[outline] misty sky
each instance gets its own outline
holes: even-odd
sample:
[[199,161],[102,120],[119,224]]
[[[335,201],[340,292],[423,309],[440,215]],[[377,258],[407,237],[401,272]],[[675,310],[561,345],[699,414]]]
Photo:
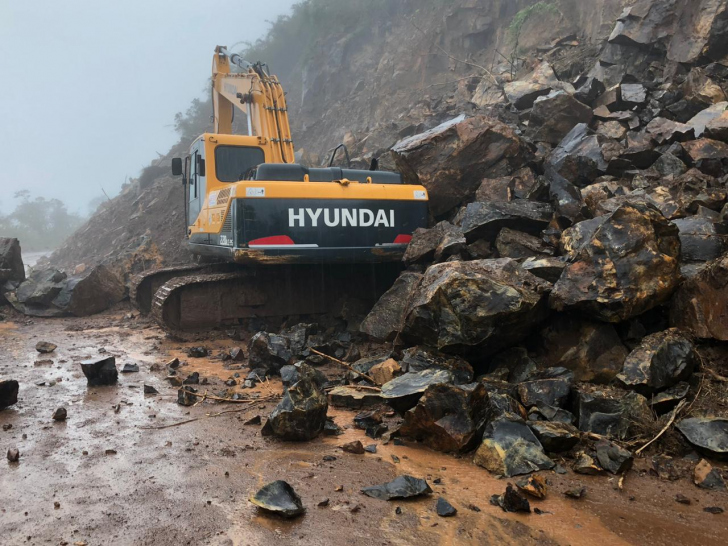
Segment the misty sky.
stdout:
[[165,154],[177,138],[172,126],[175,113],[186,110],[192,98],[206,96],[206,79],[210,76],[213,47],[254,40],[265,34],[268,21],[287,11],[298,0],[174,0],[0,0],[0,209],[6,212],[14,206],[13,193],[27,188],[33,196],[56,197],[68,202],[70,209],[85,213],[88,201],[105,191],[113,197],[127,177],[133,177],[160,152]]

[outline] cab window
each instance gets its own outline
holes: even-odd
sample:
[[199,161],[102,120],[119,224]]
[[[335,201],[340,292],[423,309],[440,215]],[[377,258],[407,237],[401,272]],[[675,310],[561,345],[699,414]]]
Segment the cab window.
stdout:
[[259,148],[254,147],[232,146],[217,146],[215,149],[215,166],[217,179],[222,182],[236,182],[245,178],[247,172],[252,168],[260,164],[265,162],[264,152]]

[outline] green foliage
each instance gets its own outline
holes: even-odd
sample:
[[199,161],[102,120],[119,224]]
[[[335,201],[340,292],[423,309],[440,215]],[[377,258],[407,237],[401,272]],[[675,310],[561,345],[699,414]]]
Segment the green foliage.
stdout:
[[210,99],[204,101],[196,98],[192,102],[190,106],[184,114],[180,112],[175,115],[174,125],[175,129],[180,136],[182,140],[191,142],[193,140],[212,126],[211,119],[212,108]]
[[517,39],[520,35],[521,30],[524,24],[533,16],[541,16],[549,14],[559,15],[561,13],[556,6],[550,1],[545,1],[541,0],[530,6],[519,11],[513,18],[508,28],[508,30],[513,37]]
[[31,198],[30,194],[26,189],[16,193],[15,197],[18,202],[14,211],[6,216],[0,215],[0,236],[18,238],[23,249],[31,251],[48,250],[56,248],[82,224],[83,220],[79,215],[69,212],[65,204],[57,199],[46,199],[42,197]]

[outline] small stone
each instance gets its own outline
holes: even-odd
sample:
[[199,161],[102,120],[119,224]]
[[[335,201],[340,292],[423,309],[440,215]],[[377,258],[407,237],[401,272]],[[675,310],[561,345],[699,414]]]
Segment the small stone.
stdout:
[[199,384],[200,382],[200,377],[199,372],[193,372],[193,373],[187,376],[183,382],[184,385],[192,385]]
[[264,485],[255,495],[250,498],[251,503],[268,512],[275,513],[287,518],[292,518],[304,513],[305,509],[300,498],[289,484],[281,479]]
[[198,398],[195,394],[198,390],[188,386],[179,389],[178,392],[177,403],[184,406],[192,406],[197,402]]
[[691,501],[689,498],[682,494],[677,494],[675,498],[676,502],[686,505],[691,505]]
[[545,480],[540,476],[536,475],[532,475],[515,483],[519,490],[537,499],[545,499],[548,489]]
[[439,517],[451,517],[457,515],[457,509],[452,506],[445,498],[439,497],[436,503],[436,511]]
[[50,353],[54,351],[57,347],[57,345],[51,342],[43,341],[39,341],[36,345],[36,349],[39,353],[44,354]]
[[366,452],[360,440],[357,440],[340,446],[343,451],[348,453],[357,454],[362,454]]
[[403,475],[388,483],[374,486],[366,487],[360,491],[370,497],[382,500],[404,499],[432,493],[431,489],[425,480],[412,477],[413,476]]
[[581,499],[585,495],[587,490],[586,487],[575,487],[564,492],[564,495],[570,498],[577,499]]
[[67,412],[66,408],[62,407],[58,407],[54,412],[52,416],[52,419],[56,421],[65,421],[67,417]]
[[709,462],[704,459],[702,459],[695,468],[694,473],[694,482],[699,488],[724,491],[726,490],[726,484],[719,469],[713,467]]
[[324,499],[318,503],[317,504],[318,507],[328,507],[330,502],[331,501],[327,498],[325,499]]
[[153,386],[146,384],[143,385],[143,390],[144,394],[154,395],[159,393],[158,392]]
[[109,448],[111,449],[105,449],[105,455],[116,455],[117,453],[118,452],[114,449]]
[[377,453],[377,445],[375,444],[370,444],[372,445],[365,446],[364,449],[366,452],[374,454]]
[[466,508],[474,512],[481,512],[481,509],[477,506],[473,504],[468,504],[467,503]]
[[188,351],[188,356],[192,358],[203,358],[208,356],[209,352],[207,348],[200,346],[196,347],[191,347]]
[[578,455],[573,467],[575,473],[587,475],[599,475],[603,473],[603,470],[592,457],[584,452],[580,452]]
[[116,384],[118,377],[118,372],[115,365],[115,357],[112,356],[98,360],[88,360],[81,362],[81,367],[84,374],[86,376],[88,385],[93,386],[111,385]]
[[19,458],[20,454],[18,449],[16,448],[9,448],[7,452],[7,457],[8,461],[12,463],[20,461],[19,460]]
[[718,514],[722,514],[724,511],[724,509],[720,507],[716,506],[711,506],[703,508],[703,511],[709,513],[717,515]]
[[244,352],[242,348],[238,347],[233,347],[235,348],[230,349],[229,355],[233,361],[243,361],[245,358]]
[[262,421],[260,414],[255,416],[243,422],[244,425],[260,425]]
[[122,368],[121,373],[134,373],[139,372],[139,368],[138,364],[134,363],[125,363],[123,367]]
[[519,512],[530,513],[531,511],[530,504],[526,497],[516,489],[509,483],[503,495],[493,495],[490,501],[492,505],[501,507],[504,512]]
[[323,457],[323,461],[330,462],[337,460],[337,459],[335,456],[331,455],[326,455]]

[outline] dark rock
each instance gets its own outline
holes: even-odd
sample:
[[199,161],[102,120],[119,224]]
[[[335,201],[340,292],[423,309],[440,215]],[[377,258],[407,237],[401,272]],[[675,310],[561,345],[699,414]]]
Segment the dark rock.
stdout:
[[261,368],[266,370],[266,374],[278,374],[281,368],[286,365],[292,363],[294,355],[291,352],[289,339],[283,336],[264,332],[258,332],[251,339],[248,352],[249,356],[249,365],[251,369]]
[[621,206],[598,226],[589,240],[577,253],[577,261],[566,268],[551,294],[551,306],[558,310],[572,310],[581,312],[607,322],[618,322],[640,314],[666,301],[677,287],[679,279],[678,259],[680,246],[677,228],[666,220],[656,209],[642,205],[625,204]]
[[707,123],[704,135],[710,139],[726,142],[728,142],[728,110],[724,110],[722,114]]
[[383,421],[382,412],[379,410],[368,410],[357,413],[353,419],[355,427],[364,430],[380,425]]
[[375,406],[383,402],[382,396],[379,393],[367,390],[361,390],[351,386],[339,386],[329,391],[328,396],[329,403],[333,406],[351,409],[360,409]]
[[725,172],[728,167],[728,143],[704,138],[681,144],[697,169],[706,174],[714,176],[720,176]]
[[642,84],[627,84],[623,83],[620,87],[621,102],[629,108],[640,106],[644,105],[647,101],[647,90]]
[[112,356],[98,360],[87,360],[81,362],[81,368],[87,380],[87,385],[92,386],[111,385],[116,384],[118,377],[118,372],[115,363],[115,357]]
[[239,347],[235,347],[231,349],[230,349],[229,353],[228,353],[233,361],[244,361],[245,359],[245,355],[243,349]]
[[282,381],[284,387],[288,387],[293,384],[297,382],[300,378],[298,370],[295,366],[291,365],[285,365],[279,370]]
[[0,237],[0,286],[7,281],[14,281],[21,282],[25,280],[25,269],[23,264],[19,240],[15,238]]
[[586,493],[586,487],[575,487],[564,492],[564,495],[570,498],[577,499],[581,499]]
[[580,439],[579,431],[571,424],[559,422],[535,421],[536,422],[529,421],[528,425],[545,450],[550,453],[558,453],[570,450],[576,446]]
[[[713,138],[706,134],[707,126],[714,120],[720,117],[725,112],[728,107],[728,102],[719,102],[695,114],[692,118],[688,120],[686,124],[694,130],[694,138],[698,138],[705,136],[709,138]],[[724,139],[718,138],[715,140],[722,140]]]
[[364,454],[365,452],[364,447],[359,439],[354,441],[350,442],[339,447],[344,451],[348,453],[355,454]]
[[539,421],[543,420],[556,423],[574,424],[576,421],[576,417],[570,412],[562,408],[560,408],[541,403],[537,403],[536,406],[530,409],[528,417],[530,421]]
[[194,347],[189,348],[187,353],[189,357],[194,358],[204,358],[209,355],[209,351],[207,348],[200,346]]
[[684,419],[677,423],[676,427],[683,434],[690,444],[703,453],[711,457],[722,459],[728,458],[728,419],[707,417]]
[[705,262],[719,258],[726,249],[726,236],[719,233],[714,222],[708,218],[695,216],[688,218],[674,220],[674,224],[678,227],[681,244],[681,258],[683,262]]
[[709,513],[716,515],[724,513],[724,509],[720,507],[716,506],[710,506],[704,508],[703,511]]
[[529,408],[540,403],[546,405],[559,407],[564,406],[569,396],[571,386],[574,380],[574,373],[564,368],[549,368],[534,373],[525,381],[518,385],[518,391],[519,397],[524,407]]
[[623,370],[617,377],[618,382],[625,387],[633,389],[645,395],[660,391],[673,386],[679,382],[688,380],[698,363],[699,359],[692,343],[676,329],[671,329],[663,332],[655,333],[644,338],[640,346],[630,353],[625,361]]
[[553,69],[547,62],[543,62],[538,66],[534,72],[516,81],[506,83],[503,88],[507,99],[514,107],[520,110],[528,109],[532,107],[534,102],[538,97],[549,94],[552,88],[560,88],[564,86],[558,79]]
[[186,377],[183,382],[184,385],[196,385],[200,383],[200,376],[199,372],[193,372]]
[[669,153],[663,153],[651,167],[664,177],[677,177],[687,172],[688,168],[680,159]]
[[377,452],[377,446],[376,444],[372,444],[364,447],[365,452],[373,454],[376,454]]
[[582,387],[575,389],[575,413],[577,417],[579,430],[586,432],[592,432],[607,437],[613,437],[620,440],[633,436],[634,429],[647,422],[651,422],[653,418],[645,397],[633,392],[625,393],[618,390],[604,388],[590,392]]
[[584,104],[592,106],[597,98],[601,96],[606,90],[606,88],[602,82],[592,76],[584,79],[577,88],[574,96],[577,100]]
[[604,471],[592,456],[584,452],[579,452],[573,464],[574,473],[586,475],[601,475]]
[[521,263],[521,268],[530,273],[551,283],[555,283],[561,275],[567,264],[563,258],[555,257],[543,257],[541,258],[528,258]]
[[490,422],[486,427],[481,445],[475,453],[474,462],[492,472],[507,477],[553,468],[554,464],[545,454],[541,445],[529,428],[522,422],[503,417]]
[[582,123],[575,126],[563,139],[553,151],[549,158],[549,164],[554,171],[570,182],[580,187],[591,184],[600,174],[606,172],[608,165],[605,159],[597,136],[589,128],[587,124]]
[[703,458],[694,469],[694,484],[701,488],[722,491],[726,491],[726,484],[719,469],[715,468]]
[[[511,395],[504,392],[500,392],[491,388],[488,393],[486,402],[485,421],[487,423],[500,418],[506,418],[513,421],[525,420],[527,414],[525,408]],[[483,383],[487,391],[489,387],[488,383]]]
[[505,369],[508,373],[506,379],[508,382],[516,384],[526,380],[532,374],[537,371],[537,365],[529,356],[527,350],[521,347],[516,347],[506,350],[494,356],[491,360],[491,369]]
[[678,503],[686,505],[690,505],[692,504],[691,500],[684,495],[679,493],[678,493],[675,498],[675,499]]
[[326,396],[319,391],[312,378],[304,375],[299,381],[286,390],[281,401],[269,416],[261,432],[265,436],[273,435],[283,440],[292,441],[306,441],[317,437],[324,429],[328,407]]
[[516,482],[516,487],[522,492],[532,497],[539,499],[543,499],[546,497],[548,489],[546,482],[540,475],[531,475]]
[[681,382],[659,393],[654,394],[649,400],[649,403],[652,409],[659,415],[665,414],[670,411],[682,400],[686,398],[690,388],[689,382]]
[[[19,285],[15,293],[16,308],[23,312],[29,311],[37,307],[41,310],[46,307],[50,306],[54,299],[58,296],[65,286],[67,275],[63,272],[56,269],[48,269],[44,270],[36,270],[23,282]],[[14,304],[14,300],[8,297],[10,302]]]
[[159,393],[156,388],[151,385],[145,384],[143,386],[143,393],[145,394],[154,395],[159,394]]
[[596,443],[595,447],[597,459],[602,468],[614,474],[622,474],[631,468],[634,460],[630,452],[611,442],[604,440]]
[[10,463],[17,463],[19,460],[20,454],[18,449],[16,448],[9,448],[7,452],[7,458]]
[[545,294],[549,287],[548,283],[521,269],[516,262],[510,259],[501,259],[439,264],[429,268],[408,307],[403,334],[407,340],[424,343],[442,351],[481,359],[523,340],[546,315]]
[[255,416],[243,422],[244,425],[260,425],[262,421],[260,414]]
[[42,354],[52,353],[57,347],[57,345],[51,342],[43,341],[39,341],[36,345],[36,351]]
[[292,518],[304,513],[305,509],[300,498],[288,483],[282,480],[278,480],[267,484],[257,491],[255,495],[250,498],[250,502],[265,511],[279,515],[288,518]]
[[138,364],[134,363],[125,363],[122,368],[121,373],[134,373],[139,372],[139,368]]
[[529,126],[532,139],[536,142],[545,142],[556,145],[579,123],[588,123],[592,120],[593,114],[592,109],[564,91],[555,91],[546,96],[539,97],[534,103],[529,122]]
[[398,412],[403,413],[416,405],[419,400],[430,385],[444,384],[453,382],[453,377],[451,373],[445,370],[439,369],[429,369],[419,372],[409,372],[400,376],[395,378],[382,386],[381,393],[381,398]]
[[420,273],[405,271],[398,278],[392,287],[381,297],[361,324],[360,328],[362,332],[380,340],[391,341],[401,331],[408,301],[424,276]]
[[462,452],[470,450],[479,442],[485,413],[486,389],[482,384],[475,384],[456,386],[445,384],[429,385],[415,407],[406,412],[404,416],[404,423],[400,429],[400,435],[422,441],[431,448],[443,452]]
[[52,416],[52,419],[56,421],[65,421],[67,417],[67,412],[66,408],[62,407],[58,407],[54,412]]
[[324,426],[323,433],[326,436],[337,436],[343,434],[344,431],[330,418],[327,418]]
[[728,305],[728,255],[711,262],[701,271],[684,282],[679,289],[673,299],[670,314],[670,324],[682,330],[690,332],[700,338],[713,338],[724,341],[728,341],[728,322],[725,318],[725,310]]
[[530,504],[526,497],[516,489],[509,483],[503,495],[492,495],[490,502],[492,505],[501,507],[504,512],[519,512],[530,513],[531,511]]
[[646,127],[646,131],[655,141],[659,145],[670,144],[674,142],[685,142],[695,138],[695,130],[692,126],[661,117],[656,117],[649,122]]
[[396,478],[389,483],[362,488],[361,492],[370,497],[382,500],[406,499],[428,494],[433,493],[426,480],[420,479],[408,475],[404,475]]
[[441,517],[451,517],[457,515],[457,511],[444,497],[439,497],[437,501],[435,506],[437,515]]
[[120,278],[110,269],[103,265],[95,267],[89,272],[80,277],[73,276],[68,279],[64,288],[54,300],[53,305],[62,309],[67,313],[77,316],[89,316],[105,310],[124,299],[127,290]]
[[533,235],[539,235],[542,230],[546,228],[551,220],[553,211],[552,207],[548,204],[522,200],[516,200],[508,203],[488,203],[476,202],[468,204],[464,212],[461,225],[466,238],[470,242],[481,239],[493,242],[502,228],[509,228]]
[[[477,116],[467,119],[460,117],[445,123],[425,133],[413,136],[397,143],[392,149],[397,167],[407,182],[424,185],[428,190],[430,201],[430,213],[438,218],[462,203],[464,199],[472,195],[484,178],[495,178],[508,175],[523,167],[532,157],[527,146],[509,126],[493,118]],[[459,180],[453,185],[452,180]]]
[[412,238],[403,257],[403,261],[407,264],[439,262],[459,253],[465,247],[466,241],[460,227],[454,226],[446,221],[438,223],[435,227],[428,229],[418,228],[413,234]]
[[515,259],[539,256],[552,256],[555,250],[538,238],[524,233],[512,230],[504,227],[500,232],[495,242],[500,257],[514,258]]
[[447,355],[423,346],[416,346],[405,350],[402,354],[401,365],[402,369],[407,372],[419,372],[434,369],[444,370],[451,373],[455,384],[465,384],[473,382],[474,374],[472,366],[465,360],[457,356]]
[[192,406],[197,402],[198,398],[195,394],[198,390],[189,386],[185,386],[179,389],[178,388],[177,404],[184,406]]

